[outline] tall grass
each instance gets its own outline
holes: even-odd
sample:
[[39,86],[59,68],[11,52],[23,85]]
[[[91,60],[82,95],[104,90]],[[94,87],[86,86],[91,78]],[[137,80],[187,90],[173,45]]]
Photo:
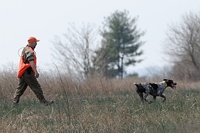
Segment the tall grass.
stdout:
[[[191,133],[189,132],[198,133],[200,130],[200,96],[199,83],[192,83],[178,82],[177,90],[166,89],[165,93],[167,100],[164,104],[161,98],[157,98],[157,101],[151,104],[141,103],[139,97],[136,93],[133,83],[144,81],[144,79],[107,80],[100,78],[94,78],[87,81],[76,81],[61,75],[49,78],[45,77],[40,77],[39,80],[43,89],[46,99],[52,99],[56,102],[51,106],[44,106],[39,103],[32,91],[28,87],[18,106],[13,108],[11,105],[12,103],[12,96],[18,83],[17,79],[11,75],[9,76],[0,77],[1,92],[0,90],[0,132],[5,133],[14,133],[18,132],[29,133],[75,133],[73,132],[82,133],[143,133]],[[151,100],[151,96],[147,97]]]

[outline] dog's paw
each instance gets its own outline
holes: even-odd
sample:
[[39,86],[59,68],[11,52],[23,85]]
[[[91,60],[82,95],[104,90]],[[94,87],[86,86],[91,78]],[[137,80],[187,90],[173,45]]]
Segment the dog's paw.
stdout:
[[162,101],[163,103],[167,101],[165,100]]
[[147,102],[150,104],[154,102],[152,101]]

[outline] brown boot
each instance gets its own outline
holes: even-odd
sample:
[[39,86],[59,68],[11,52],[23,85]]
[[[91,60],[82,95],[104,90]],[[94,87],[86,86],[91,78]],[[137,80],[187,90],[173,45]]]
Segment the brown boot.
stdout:
[[43,99],[40,100],[40,104],[41,102],[44,106],[48,106],[54,103],[54,101],[50,100],[52,101],[47,101],[47,100],[43,98]]
[[13,102],[11,106],[14,107],[15,107],[19,104],[17,102]]
[[43,103],[45,105],[43,106],[48,106],[54,103],[54,101],[52,100],[48,101],[47,101]]
[[47,106],[48,106],[54,103],[54,102],[55,101],[51,100],[46,102]]
[[18,96],[14,97],[12,105],[12,107],[16,107],[18,105],[20,98],[21,97]]

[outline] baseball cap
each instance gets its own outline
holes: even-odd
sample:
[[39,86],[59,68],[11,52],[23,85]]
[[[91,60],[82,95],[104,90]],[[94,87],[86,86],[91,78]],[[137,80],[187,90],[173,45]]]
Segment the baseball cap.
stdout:
[[35,42],[39,42],[41,40],[37,40],[35,37],[31,36],[30,38],[29,36],[28,42],[30,43]]

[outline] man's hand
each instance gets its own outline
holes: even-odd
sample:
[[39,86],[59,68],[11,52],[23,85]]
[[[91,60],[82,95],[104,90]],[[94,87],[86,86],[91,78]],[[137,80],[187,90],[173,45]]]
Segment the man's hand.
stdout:
[[29,62],[35,74],[35,77],[38,78],[39,76],[39,74],[34,63],[34,61],[31,61]]
[[36,71],[35,73],[35,77],[38,78],[39,77],[39,73]]

